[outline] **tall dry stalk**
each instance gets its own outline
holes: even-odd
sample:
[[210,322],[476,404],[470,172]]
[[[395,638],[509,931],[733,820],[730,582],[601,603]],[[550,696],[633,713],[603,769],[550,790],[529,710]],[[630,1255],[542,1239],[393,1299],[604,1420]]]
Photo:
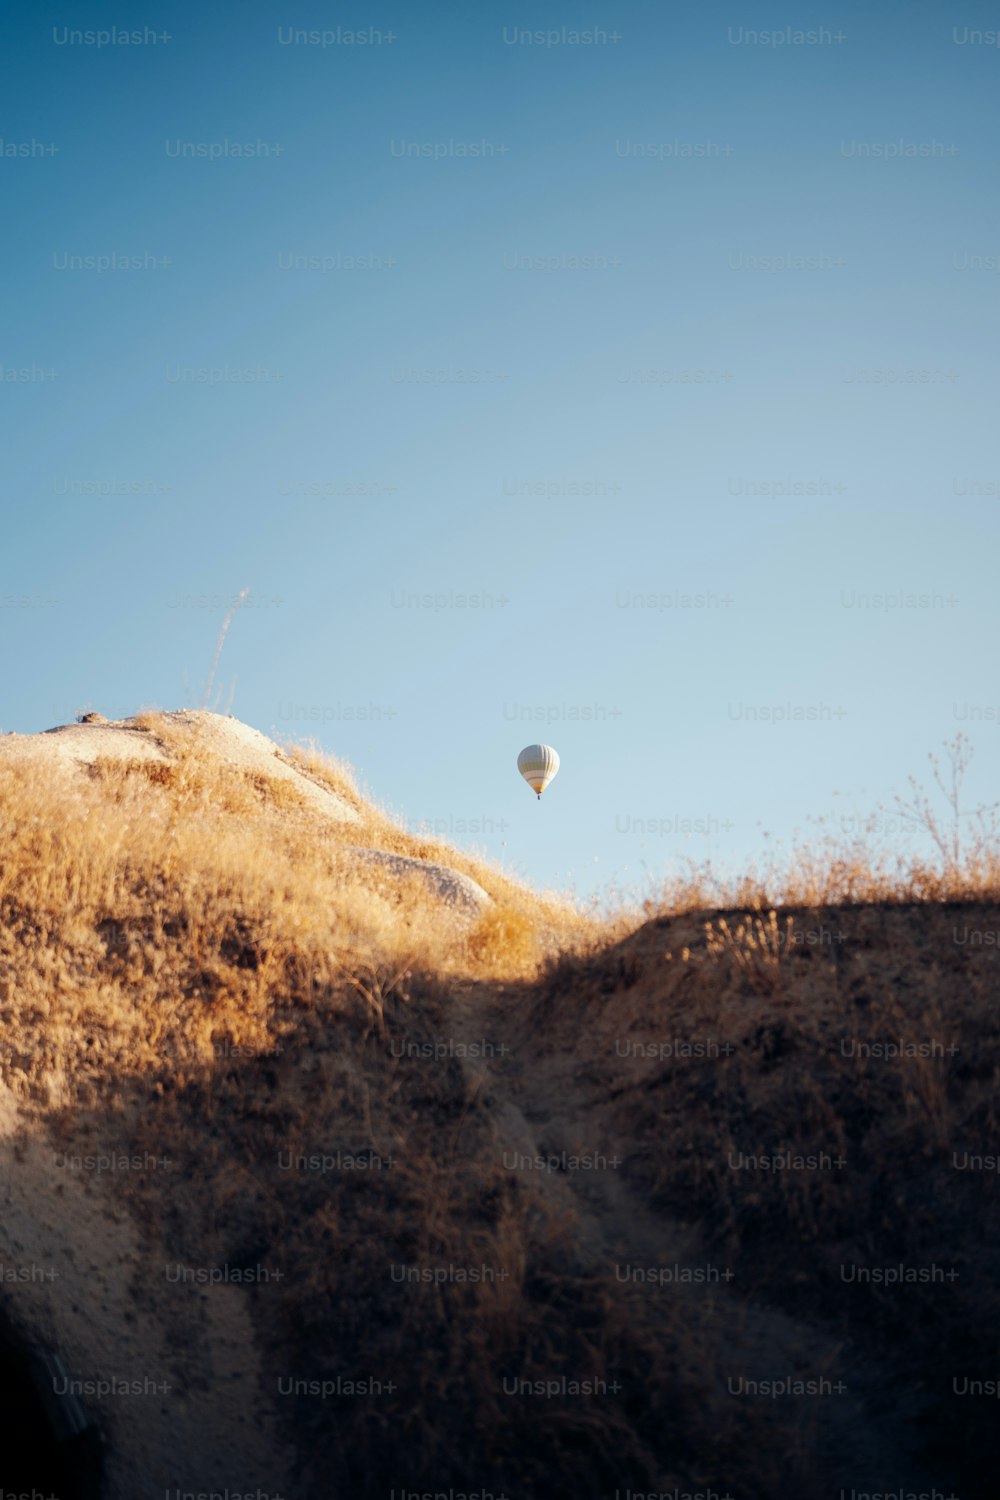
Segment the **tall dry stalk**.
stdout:
[[933,808],[929,796],[913,776],[908,777],[912,797],[908,801],[897,795],[896,799],[902,820],[929,834],[942,859],[946,875],[956,874],[965,859],[977,860],[995,854],[1000,833],[997,818],[998,802],[990,805],[981,804],[971,811],[963,811],[961,804],[963,782],[973,755],[973,747],[965,735],[959,731],[954,740],[945,742],[950,772],[947,786],[942,776],[940,760],[932,753],[928,755],[936,785],[944,798],[950,813],[948,821]]
[[226,615],[217,640],[210,673],[204,697],[201,706],[204,709],[208,708],[210,701],[216,673],[225,639],[234,616],[250,592],[249,585],[241,590],[236,600]]

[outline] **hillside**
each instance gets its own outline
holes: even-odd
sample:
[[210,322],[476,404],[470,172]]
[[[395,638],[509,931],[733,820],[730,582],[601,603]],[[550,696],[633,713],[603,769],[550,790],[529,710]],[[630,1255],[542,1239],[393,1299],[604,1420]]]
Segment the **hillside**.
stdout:
[[[346,768],[311,752],[280,749],[236,720],[188,712],[0,739],[4,839],[0,886],[0,1382],[21,1437],[8,1486],[124,1500],[175,1488],[355,1500],[413,1491],[561,1499],[678,1492],[760,1500],[908,1489],[986,1498],[999,1455],[990,1396],[967,1393],[997,1378],[996,1188],[1000,903],[988,890],[943,900],[879,899],[779,908],[684,906],[633,925],[598,923],[442,843],[414,838],[360,795]],[[57,1355],[79,1387],[79,1413],[30,1395],[27,1347]],[[97,1457],[42,1461],[35,1449],[63,1421],[64,1445],[102,1456],[103,1488],[87,1476]]]

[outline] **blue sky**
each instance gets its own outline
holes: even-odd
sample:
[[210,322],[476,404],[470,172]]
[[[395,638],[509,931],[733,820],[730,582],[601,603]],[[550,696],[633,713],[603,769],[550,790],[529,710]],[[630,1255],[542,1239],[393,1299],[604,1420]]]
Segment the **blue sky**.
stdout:
[[[199,703],[228,600],[251,587],[227,640],[216,685],[239,717],[270,734],[316,737],[400,815],[500,858],[536,883],[589,892],[654,881],[692,857],[739,865],[820,815],[851,816],[892,795],[959,728],[974,741],[973,795],[992,797],[1000,699],[994,661],[1000,455],[996,444],[1000,153],[995,114],[1000,48],[976,37],[998,23],[986,5],[682,7],[382,6],[251,4],[236,8],[14,5],[3,16],[0,177],[7,230],[0,246],[4,541],[0,580],[5,669],[0,728],[35,732],[92,707],[112,716]],[[559,749],[563,770],[540,805],[515,773],[516,752],[538,738]],[[73,36],[115,28],[144,36],[136,45]]]

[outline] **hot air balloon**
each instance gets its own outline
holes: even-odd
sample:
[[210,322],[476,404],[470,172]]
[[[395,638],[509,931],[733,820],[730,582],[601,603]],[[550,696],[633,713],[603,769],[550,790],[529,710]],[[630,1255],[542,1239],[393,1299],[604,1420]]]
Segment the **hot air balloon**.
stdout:
[[540,799],[541,794],[553,780],[559,769],[560,762],[558,754],[550,745],[534,744],[526,747],[521,751],[517,759],[518,770]]

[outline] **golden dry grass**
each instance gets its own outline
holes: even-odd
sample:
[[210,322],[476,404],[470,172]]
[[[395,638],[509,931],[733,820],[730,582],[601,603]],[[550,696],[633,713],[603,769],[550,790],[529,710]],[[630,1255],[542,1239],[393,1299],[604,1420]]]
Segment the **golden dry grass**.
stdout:
[[[952,1474],[965,1500],[978,1500],[1000,1453],[977,1403],[947,1404],[949,1360],[969,1375],[994,1373],[996,1200],[988,1175],[948,1171],[951,1150],[995,1147],[1000,1053],[997,947],[958,945],[948,924],[1000,929],[997,865],[984,857],[943,875],[926,865],[881,863],[858,848],[800,850],[791,866],[728,882],[698,869],[642,907],[590,915],[530,891],[487,862],[410,833],[363,797],[346,766],[292,746],[288,757],[359,812],[360,825],[323,823],[289,785],[220,765],[152,714],[142,724],[175,758],[47,776],[36,767],[0,763],[0,1074],[65,1151],[104,1148],[171,1157],[176,1173],[131,1177],[119,1190],[153,1254],[183,1262],[280,1267],[283,1281],[249,1293],[269,1372],[302,1379],[377,1377],[395,1391],[278,1403],[302,1462],[302,1493],[382,1497],[393,1488],[480,1490],[578,1500],[626,1490],[730,1489],[743,1500],[820,1500],[843,1459],[878,1444],[918,1477]],[[861,1392],[849,1418],[725,1398],[735,1356],[792,1347],[799,1338],[805,1363],[842,1366]],[[615,1248],[655,1262],[690,1233],[704,1256],[737,1271],[714,1314],[701,1296],[664,1295],[615,1277]],[[472,924],[429,899],[427,887],[345,865],[346,843],[444,863],[474,878],[494,900]],[[603,1184],[505,1166],[515,1121],[543,1149],[576,1139],[623,1152],[621,1179]],[[958,1263],[962,1277],[935,1301],[837,1283],[839,1259]],[[959,1060],[846,1058],[836,1044],[842,1035],[959,1038]],[[743,1173],[726,1165],[730,1150],[843,1151],[851,1173]],[[707,1059],[621,1059],[613,1044],[702,1034],[732,1049]],[[622,1392],[599,1398],[507,1395],[504,1380],[617,1378]],[[401,1286],[390,1266],[492,1266],[503,1279]],[[474,1035],[508,1039],[512,1056],[482,1074],[438,1044]],[[366,1170],[285,1170],[286,1158],[369,1152],[383,1164]],[[862,1367],[922,1391],[872,1416]],[[178,1381],[184,1386],[183,1342],[199,1330],[178,1324]],[[844,939],[808,941],[825,928]]]

